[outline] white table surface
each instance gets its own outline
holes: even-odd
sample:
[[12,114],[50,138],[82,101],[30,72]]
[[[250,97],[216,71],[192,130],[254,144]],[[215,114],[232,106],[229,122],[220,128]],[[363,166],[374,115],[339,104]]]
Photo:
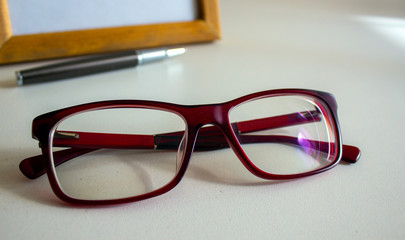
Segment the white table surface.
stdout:
[[[13,71],[44,64],[49,62],[31,63],[0,66],[0,239],[405,239],[405,157],[403,152],[405,87],[405,4],[404,0],[371,1],[314,1],[224,0],[220,2],[223,39],[214,43],[189,46],[187,54],[177,58],[136,68],[51,83],[17,87]],[[363,152],[358,164],[349,165],[341,164],[329,172],[293,181],[264,183],[254,177],[248,180],[238,178],[245,170],[236,157],[225,159],[210,153],[193,154],[192,163],[181,183],[167,194],[145,201],[107,207],[74,207],[64,204],[53,195],[46,177],[31,181],[24,178],[17,167],[21,159],[39,153],[37,142],[31,139],[31,122],[35,116],[56,109],[86,102],[110,99],[147,99],[187,104],[210,103],[228,100],[260,90],[290,87],[316,89],[335,93],[339,106],[339,116],[345,143],[358,146]],[[231,169],[226,166],[231,163],[236,163]]]

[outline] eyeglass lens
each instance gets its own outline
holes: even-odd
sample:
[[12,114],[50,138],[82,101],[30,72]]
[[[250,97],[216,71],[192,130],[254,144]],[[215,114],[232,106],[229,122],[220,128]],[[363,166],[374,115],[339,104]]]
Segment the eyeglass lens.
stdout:
[[[180,162],[182,145],[184,141],[179,141],[184,138],[185,122],[181,117],[171,112],[149,109],[127,108],[96,110],[80,113],[66,118],[58,125],[53,134],[52,153],[55,165],[64,160],[60,156],[62,151],[77,151],[78,156],[54,168],[60,186],[66,195],[77,199],[92,200],[105,200],[131,197],[148,193],[161,188],[167,184],[176,176]],[[182,134],[166,138],[171,145],[165,150],[155,150],[154,134],[178,132]],[[179,153],[173,150],[179,149]],[[82,155],[83,151],[88,153]]]
[[261,170],[267,173],[282,175],[288,175],[304,173],[316,170],[329,165],[335,160],[337,151],[336,134],[331,125],[331,114],[327,112],[327,108],[319,101],[311,97],[305,96],[287,95],[262,98],[241,104],[232,109],[229,115],[230,121],[233,125],[235,133],[244,151],[252,163]]

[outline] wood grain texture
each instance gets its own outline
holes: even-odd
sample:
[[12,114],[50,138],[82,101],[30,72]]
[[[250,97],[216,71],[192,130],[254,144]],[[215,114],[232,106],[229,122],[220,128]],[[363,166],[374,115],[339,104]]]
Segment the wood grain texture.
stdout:
[[[0,41],[1,45],[0,54],[0,64],[56,58],[116,51],[131,49],[176,45],[190,43],[212,41],[220,38],[220,29],[218,3],[217,0],[199,0],[199,7],[201,17],[195,21],[135,26],[84,30],[64,32],[12,36],[10,22],[2,21],[0,32]],[[7,4],[6,0],[0,0],[2,9],[2,19],[9,19],[8,14]],[[6,12],[7,16],[3,13]]]
[[8,8],[8,5],[7,0],[0,0],[0,49],[2,49],[4,43],[10,38],[12,34],[11,30],[11,26]]

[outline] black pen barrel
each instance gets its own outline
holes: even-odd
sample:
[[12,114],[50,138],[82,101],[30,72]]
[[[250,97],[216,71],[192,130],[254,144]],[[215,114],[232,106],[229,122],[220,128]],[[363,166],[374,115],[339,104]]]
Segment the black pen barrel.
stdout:
[[44,82],[64,79],[77,77],[99,73],[131,67],[135,67],[139,62],[138,56],[135,50],[122,52],[105,55],[94,56],[62,63],[50,65],[33,69],[24,70],[16,73],[18,84],[21,85]]

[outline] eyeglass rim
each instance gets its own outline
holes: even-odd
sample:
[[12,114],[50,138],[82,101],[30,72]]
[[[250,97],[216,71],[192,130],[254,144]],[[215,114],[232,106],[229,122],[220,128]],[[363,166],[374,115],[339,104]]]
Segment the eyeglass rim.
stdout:
[[[44,114],[34,119],[33,124],[33,137],[39,140],[42,146],[42,152],[49,181],[54,192],[60,199],[68,203],[90,205],[103,205],[132,202],[138,201],[150,198],[166,193],[175,187],[180,181],[184,175],[191,157],[193,150],[192,146],[196,140],[198,132],[201,126],[190,124],[187,113],[188,109],[204,106],[211,108],[215,106],[219,106],[223,108],[223,113],[226,113],[226,121],[220,123],[220,128],[230,144],[230,146],[246,168],[252,173],[257,176],[265,179],[282,180],[300,178],[320,173],[328,170],[337,165],[341,158],[342,154],[342,145],[340,127],[337,118],[337,106],[336,101],[332,94],[319,91],[303,89],[278,89],[254,93],[226,102],[218,104],[192,105],[183,105],[153,101],[131,100],[116,100],[88,103],[70,107]],[[60,121],[69,116],[85,111],[100,109],[108,109],[125,106],[128,107],[150,108],[172,112],[182,117],[185,121],[185,130],[186,142],[181,166],[175,177],[166,185],[154,191],[136,196],[123,198],[104,200],[89,200],[72,198],[65,193],[58,182],[52,159],[52,148],[48,145],[52,142],[51,134]],[[333,126],[335,131],[337,144],[337,153],[336,157],[331,164],[319,169],[304,173],[285,175],[281,175],[266,173],[255,166],[248,158],[231,128],[228,117],[231,109],[242,103],[260,98],[274,96],[282,96],[285,95],[303,95],[313,97],[323,102],[330,112]]]

